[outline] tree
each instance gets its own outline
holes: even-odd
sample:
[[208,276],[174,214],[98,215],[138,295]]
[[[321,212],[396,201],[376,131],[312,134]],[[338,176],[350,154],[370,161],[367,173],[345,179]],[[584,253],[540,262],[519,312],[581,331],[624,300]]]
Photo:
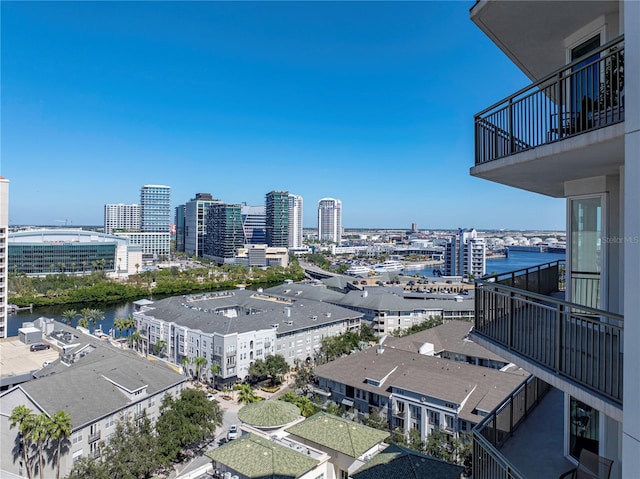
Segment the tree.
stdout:
[[31,466],[32,458],[30,454],[32,443],[32,432],[35,420],[35,415],[31,409],[23,405],[18,405],[13,409],[9,418],[10,424],[10,430],[18,426],[19,436],[19,448],[22,452],[23,462],[29,479],[32,479],[33,475]]
[[70,414],[64,411],[58,411],[50,418],[49,425],[49,433],[50,437],[56,444],[56,453],[55,457],[56,469],[56,478],[60,479],[60,460],[62,447],[67,443],[72,430],[72,423]]
[[367,342],[374,342],[378,339],[375,335],[371,326],[367,324],[362,324],[360,330],[360,341]]
[[307,392],[316,379],[312,366],[298,359],[294,360],[296,367],[296,372],[295,376],[294,383],[295,388]]
[[216,428],[222,425],[223,413],[217,401],[209,401],[203,391],[194,389],[184,389],[176,400],[168,394],[164,397],[160,410],[161,414],[156,424],[156,431],[159,443],[159,449],[166,461],[172,462],[179,456],[182,448],[191,444],[209,437],[214,433]]
[[104,320],[104,313],[102,310],[96,309],[90,309],[90,314],[89,319],[92,324],[95,333],[95,329],[97,325],[100,321]]
[[248,404],[258,401],[257,397],[250,385],[246,384],[243,384],[238,391],[238,396],[237,403]]
[[135,330],[135,332],[128,336],[128,341],[129,347],[132,347],[137,353],[140,348],[140,344],[142,340],[142,338],[139,332]]
[[62,313],[62,317],[65,319],[67,326],[71,326],[72,322],[72,320],[78,315],[77,311],[73,309],[68,309],[70,310],[67,310]]
[[43,412],[34,417],[34,421],[30,433],[32,441],[35,443],[38,456],[38,466],[40,478],[44,479],[44,468],[45,464],[44,455],[44,448],[49,439],[49,417]]
[[329,401],[326,405],[326,412],[333,415],[340,417],[343,417],[344,412],[340,406],[340,405],[333,401]]
[[83,308],[80,312],[81,316],[82,316],[78,323],[78,325],[84,328],[89,329],[91,321],[90,318],[92,313],[90,308]]
[[389,430],[389,425],[388,421],[386,417],[380,414],[376,408],[372,408],[365,422],[366,425],[372,427],[376,429],[385,430]]
[[309,417],[318,412],[318,408],[308,397],[304,396],[298,396],[290,390],[278,399],[295,404],[300,410],[300,412],[303,417]]
[[262,379],[267,376],[267,370],[265,361],[261,359],[257,359],[251,363],[248,369],[249,380],[254,383]]
[[123,332],[124,331],[128,329],[128,319],[126,318],[118,318],[114,319],[114,328],[117,332],[117,336],[115,337],[121,337]]
[[153,346],[153,354],[156,356],[162,356],[166,350],[167,344],[166,340],[161,339],[157,341],[156,341]]
[[185,375],[189,376],[188,367],[191,361],[190,358],[184,356],[181,362],[182,368]]
[[216,363],[215,363],[210,366],[210,371],[212,375],[212,385],[214,388],[215,390],[215,381],[217,376],[219,375],[220,369],[219,365]]
[[270,355],[266,358],[265,363],[265,370],[267,375],[270,379],[271,385],[274,386],[282,382],[282,378],[290,369],[288,364],[283,356],[278,354],[276,355]]
[[201,357],[198,357],[194,358],[193,363],[196,369],[196,376],[197,380],[201,380],[201,375],[203,367],[205,367],[207,363],[207,359],[204,357],[199,356]]

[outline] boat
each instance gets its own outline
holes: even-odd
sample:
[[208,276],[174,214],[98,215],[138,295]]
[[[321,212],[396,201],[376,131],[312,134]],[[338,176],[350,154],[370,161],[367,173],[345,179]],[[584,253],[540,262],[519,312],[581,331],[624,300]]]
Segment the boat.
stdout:
[[426,268],[426,264],[422,263],[409,263],[404,266],[404,270],[421,270]]
[[381,263],[377,264],[372,267],[376,273],[391,272],[400,271],[404,269],[404,265],[400,261],[392,260],[388,260]]
[[345,274],[350,275],[356,276],[361,275],[368,275],[372,269],[372,267],[367,265],[350,265],[350,266],[345,272]]

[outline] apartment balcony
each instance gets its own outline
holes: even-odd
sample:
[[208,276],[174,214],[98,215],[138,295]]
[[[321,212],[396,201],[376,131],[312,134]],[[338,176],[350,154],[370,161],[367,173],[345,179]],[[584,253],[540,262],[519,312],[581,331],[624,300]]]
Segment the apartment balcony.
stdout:
[[563,394],[535,376],[530,376],[473,429],[473,479],[516,479],[555,478],[576,466],[564,457],[564,441]]
[[622,420],[623,337],[624,323],[623,316],[582,305],[595,302],[599,279],[576,273],[569,280],[575,296],[578,292],[583,304],[571,303],[558,298],[565,285],[565,272],[562,260],[543,265],[484,278],[476,281],[476,315],[472,337],[476,342],[516,364],[555,387],[592,406],[618,421]]
[[564,197],[564,182],[603,175],[617,175],[624,162],[624,125],[625,103],[624,80],[624,38],[620,37],[547,75],[541,79],[475,115],[475,165],[471,169],[471,175],[506,185],[555,197]]
[[97,431],[97,432],[88,436],[88,443],[90,444],[100,440],[101,436],[101,431]]

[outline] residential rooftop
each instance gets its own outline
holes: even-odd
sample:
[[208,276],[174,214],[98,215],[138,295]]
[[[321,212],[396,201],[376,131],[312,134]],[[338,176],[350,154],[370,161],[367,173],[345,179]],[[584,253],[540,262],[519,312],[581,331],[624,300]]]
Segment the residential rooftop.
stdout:
[[[363,314],[325,302],[312,300],[308,298],[289,298],[268,292],[237,289],[218,293],[205,293],[197,295],[171,297],[155,302],[151,305],[142,308],[142,314],[209,334],[229,334],[235,332],[240,333],[263,329],[273,329],[277,324],[277,334],[285,333],[317,326],[321,324],[328,324],[361,318]],[[223,314],[234,309],[234,314]]]
[[284,426],[293,422],[301,418],[300,411],[298,407],[291,403],[279,400],[266,400],[245,405],[238,412],[238,417],[243,423],[260,428],[274,428]]
[[317,466],[319,461],[268,439],[251,433],[243,435],[237,439],[230,442],[219,448],[208,451],[206,455],[213,460],[224,465],[250,479],[266,478],[273,479],[289,479],[296,478]]
[[395,444],[391,444],[383,451],[379,453],[351,475],[353,479],[387,479],[391,478],[414,479],[460,479],[464,468]]
[[339,417],[323,412],[319,412],[302,422],[286,428],[286,432],[292,435],[344,454],[353,458],[358,458],[389,437],[389,432],[376,429]]

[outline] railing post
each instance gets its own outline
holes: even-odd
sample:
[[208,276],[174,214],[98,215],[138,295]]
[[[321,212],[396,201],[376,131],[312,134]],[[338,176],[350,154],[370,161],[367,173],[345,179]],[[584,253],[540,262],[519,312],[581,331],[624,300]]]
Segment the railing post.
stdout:
[[509,144],[509,154],[513,154],[515,150],[515,145],[513,127],[513,98],[510,96],[508,104],[508,122]]
[[509,291],[509,316],[507,324],[507,345],[509,350],[511,350],[513,346],[513,324],[515,312],[514,303],[514,293]]
[[557,309],[556,341],[555,354],[556,354],[555,361],[555,369],[556,373],[559,373],[561,369],[562,353],[562,348],[563,340],[562,335],[563,327],[562,329],[563,317],[563,310],[564,308],[562,304],[558,304]]

